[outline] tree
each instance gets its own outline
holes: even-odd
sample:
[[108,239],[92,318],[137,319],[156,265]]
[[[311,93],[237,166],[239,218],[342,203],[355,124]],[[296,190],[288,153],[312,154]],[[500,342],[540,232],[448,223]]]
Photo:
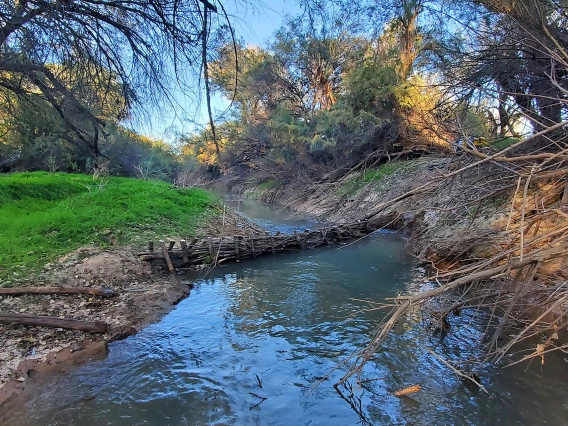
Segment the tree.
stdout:
[[[499,136],[504,137],[508,134],[516,134],[515,126],[516,116],[522,115],[530,122],[535,133],[561,122],[567,107],[567,97],[568,57],[565,50],[568,45],[568,33],[565,2],[557,2],[545,0],[497,1],[461,2],[453,11],[452,28],[445,28],[448,34],[439,46],[437,66],[443,72],[447,82],[452,84],[454,93],[459,93],[462,99],[478,97],[492,100],[492,106],[498,113],[496,129]],[[556,138],[562,130],[551,136]]]
[[276,32],[275,39],[271,46],[276,60],[290,82],[290,86],[296,87],[303,93],[303,104],[305,112],[312,113],[318,110],[329,110],[336,102],[343,79],[364,55],[369,43],[367,39],[353,35],[340,23],[332,29],[322,22],[307,21],[290,19],[285,26]]
[[[87,147],[95,157],[101,153],[99,141],[105,134],[105,119],[85,102],[80,89],[87,84],[99,85],[98,93],[113,92],[118,86],[126,109],[137,103],[154,103],[158,100],[171,100],[171,91],[174,83],[189,92],[202,70],[207,88],[207,44],[218,32],[226,32],[227,16],[221,2],[202,0],[155,0],[147,1],[129,0],[1,0],[0,5],[0,87],[19,96],[38,95],[50,103],[67,127],[74,133],[75,140]],[[74,84],[68,85],[70,78]]]

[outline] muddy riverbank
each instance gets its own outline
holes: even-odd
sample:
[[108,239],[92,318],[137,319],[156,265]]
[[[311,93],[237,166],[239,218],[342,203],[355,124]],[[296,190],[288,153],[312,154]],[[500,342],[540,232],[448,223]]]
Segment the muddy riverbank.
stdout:
[[[103,248],[85,247],[64,256],[55,262],[46,265],[39,275],[15,282],[19,286],[45,286],[102,287],[113,291],[117,296],[104,299],[88,295],[46,295],[0,296],[0,308],[1,312],[39,315],[89,321],[99,321],[108,324],[108,332],[101,334],[57,328],[33,327],[0,324],[0,405],[23,390],[41,374],[63,371],[91,360],[106,356],[108,343],[131,336],[163,317],[181,300],[189,295],[193,283],[177,275],[170,276],[160,262],[151,263],[140,261],[136,253],[142,248],[135,245]],[[200,231],[200,235],[256,235],[262,232],[260,227],[227,209],[224,213],[210,219]]]

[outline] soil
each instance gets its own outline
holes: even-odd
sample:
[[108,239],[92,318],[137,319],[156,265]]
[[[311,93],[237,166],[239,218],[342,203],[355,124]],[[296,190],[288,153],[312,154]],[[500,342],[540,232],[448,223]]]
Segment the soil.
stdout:
[[[107,343],[133,335],[159,319],[190,293],[193,284],[167,272],[161,262],[141,262],[136,254],[142,247],[123,246],[106,248],[84,247],[62,257],[56,262],[46,265],[36,278],[17,281],[16,286],[72,286],[103,287],[111,290],[117,295],[112,298],[103,298],[87,295],[46,295],[0,296],[0,311],[8,313],[21,313],[91,321],[101,321],[109,324],[109,331],[104,334],[96,334],[80,331],[39,327],[0,325],[0,405],[35,382],[40,373],[64,371],[68,368],[96,359],[105,358],[108,352]],[[201,231],[200,235],[256,235],[264,231],[228,209],[218,217],[212,218]]]

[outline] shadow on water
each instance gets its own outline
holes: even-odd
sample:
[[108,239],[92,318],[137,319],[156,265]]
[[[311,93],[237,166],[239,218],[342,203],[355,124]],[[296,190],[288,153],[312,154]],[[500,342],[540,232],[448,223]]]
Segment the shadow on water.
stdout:
[[[125,340],[111,344],[109,357],[48,380],[38,393],[5,407],[0,415],[0,425],[213,425],[235,424],[283,425],[416,424],[564,424],[568,411],[565,363],[561,357],[549,357],[546,364],[512,369],[489,369],[482,372],[482,378],[492,397],[464,385],[427,350],[432,347],[451,360],[463,355],[482,331],[473,322],[459,334],[449,334],[443,341],[417,325],[421,319],[416,315],[408,316],[367,366],[362,388],[351,384],[334,389],[333,384],[345,373],[345,366],[337,366],[367,340],[381,313],[376,311],[359,312],[369,306],[361,300],[381,300],[405,289],[418,289],[423,272],[414,267],[403,238],[395,234],[378,234],[342,249],[326,248],[306,252],[264,257],[254,261],[219,267],[204,278],[197,278],[193,293],[160,322]],[[414,384],[423,386],[420,392],[400,399],[392,392]],[[310,225],[285,223],[286,227]],[[468,322],[465,314],[459,321]]]

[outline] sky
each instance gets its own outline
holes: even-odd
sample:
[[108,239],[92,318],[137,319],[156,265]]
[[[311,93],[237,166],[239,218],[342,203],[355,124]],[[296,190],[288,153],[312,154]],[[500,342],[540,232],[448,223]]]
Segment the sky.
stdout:
[[[245,44],[249,45],[264,46],[269,38],[283,23],[286,15],[298,15],[302,10],[297,0],[257,0],[252,7],[243,7],[238,0],[229,0],[222,3],[231,19],[231,23],[235,30],[237,38],[244,40]],[[208,125],[208,118],[205,99],[195,99],[178,90],[174,94],[175,102],[179,105],[175,108],[167,107],[135,117],[128,125],[140,134],[169,142],[173,142],[177,133],[188,133]],[[225,110],[230,102],[219,95],[213,95],[212,104],[214,116]]]

